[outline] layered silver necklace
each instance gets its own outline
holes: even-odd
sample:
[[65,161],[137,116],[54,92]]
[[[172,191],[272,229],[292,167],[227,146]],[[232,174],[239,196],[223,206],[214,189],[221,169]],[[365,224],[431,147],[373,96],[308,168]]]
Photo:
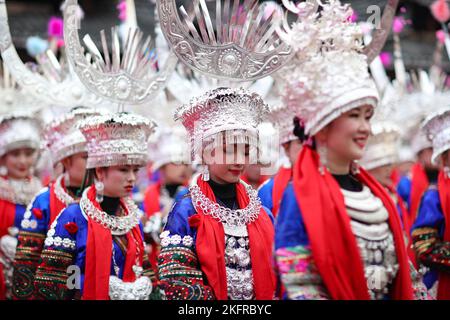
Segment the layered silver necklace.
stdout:
[[129,215],[119,217],[110,215],[103,211],[95,207],[93,203],[88,199],[87,194],[91,187],[88,187],[83,193],[83,195],[80,201],[80,208],[87,216],[111,231],[111,235],[125,235],[136,226],[138,225],[143,214],[141,210],[137,207],[133,200],[128,197],[124,198],[124,202]]
[[26,179],[21,180],[7,179],[0,178],[0,198],[8,201],[15,204],[27,205],[33,200],[34,196],[38,193],[42,186],[38,178],[32,177],[30,180]]
[[61,182],[63,178],[63,175],[60,175],[55,182],[54,187],[54,191],[57,198],[63,203],[67,206],[71,204],[76,202],[76,200],[70,195],[66,192],[62,186]]
[[205,196],[195,182],[198,179],[193,179],[194,183],[190,188],[190,192],[193,204],[197,210],[201,209],[203,213],[211,216],[223,224],[225,236],[225,259],[227,279],[227,290],[229,299],[234,300],[250,300],[254,299],[254,289],[253,276],[251,266],[250,249],[248,236],[247,225],[258,218],[261,208],[261,204],[256,191],[250,186],[242,182],[245,187],[250,200],[249,205],[243,209],[230,209],[212,201]]

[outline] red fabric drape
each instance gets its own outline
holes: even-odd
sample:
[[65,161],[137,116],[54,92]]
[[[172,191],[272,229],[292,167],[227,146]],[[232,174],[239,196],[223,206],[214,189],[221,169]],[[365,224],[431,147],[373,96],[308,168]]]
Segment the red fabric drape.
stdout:
[[280,204],[284,191],[286,188],[291,178],[292,174],[292,168],[289,168],[281,167],[278,172],[275,176],[274,178],[274,182],[272,196],[273,209],[272,212],[275,218],[277,216]]
[[404,230],[407,238],[408,243],[407,244],[407,250],[410,260],[413,264],[416,269],[418,268],[417,260],[416,259],[416,255],[412,245],[412,240],[410,232],[411,230],[412,224],[407,210],[405,204],[404,204],[402,199],[399,195],[396,190],[393,186],[389,187],[388,188],[388,189],[396,198],[398,202],[398,207],[400,208],[403,225]]
[[[445,172],[441,171],[438,178],[438,184],[439,196],[440,200],[445,221],[445,230],[443,238],[444,242],[450,242],[450,178],[446,177]],[[440,272],[439,277],[439,283],[438,292],[437,296],[438,300],[450,300],[450,274],[445,272]]]
[[411,222],[414,223],[417,216],[420,203],[422,196],[429,186],[429,182],[423,167],[420,163],[415,163],[411,169],[412,174],[411,187],[410,204],[409,213]]
[[[86,257],[85,274],[83,295],[82,300],[109,300],[109,280],[111,267],[112,249],[112,236],[110,230],[89,218],[88,221],[88,232],[86,248]],[[139,260],[142,266],[144,248],[139,225],[138,225],[126,234],[128,244],[123,277],[123,281],[128,282],[136,281],[135,275],[132,268],[136,261],[138,251],[135,239],[138,244],[140,253]],[[98,209],[102,210],[95,198],[95,187],[93,184],[87,195],[90,200]],[[122,206],[125,208],[122,202]]]
[[[311,246],[313,257],[319,272],[332,299],[345,300],[365,300],[370,299],[361,256],[350,223],[350,219],[346,211],[343,195],[337,182],[327,170],[323,176],[318,172],[319,163],[318,154],[309,147],[304,147],[301,152],[294,168],[293,181],[295,194],[301,210]],[[413,299],[413,292],[406,249],[399,217],[392,199],[383,187],[362,168],[357,178],[369,188],[374,195],[381,199],[389,214],[389,225],[394,238],[399,269],[393,288],[391,298],[396,299]]]
[[144,206],[145,212],[147,217],[149,217],[156,213],[160,211],[160,192],[161,184],[162,183],[159,182],[149,185],[145,193],[144,198]]
[[[57,182],[53,182],[50,187],[50,212],[49,227],[53,222],[59,214],[60,212],[66,208],[66,204],[59,200],[55,193],[55,183]],[[63,179],[61,181],[61,186],[62,186],[64,190],[66,190]]]
[[[0,238],[9,233],[7,229],[14,225],[15,216],[16,210],[16,205],[6,200],[0,199]],[[5,281],[3,273],[3,267],[0,262],[0,300],[4,300],[6,292]]]
[[[227,287],[225,261],[224,255],[225,245],[225,240],[223,225],[219,221],[203,213],[199,208],[197,214],[191,217],[189,221],[191,226],[197,228],[196,249],[201,268],[206,276],[208,284],[212,289],[215,295],[218,300],[227,300]],[[273,298],[275,289],[275,277],[272,268],[272,248],[274,233],[273,225],[265,211],[261,208],[260,214],[256,220],[247,225],[248,234],[250,243],[250,255],[253,275],[255,296],[259,300],[270,300]],[[245,208],[250,201],[243,184],[236,184],[237,201],[240,208]],[[202,192],[212,201],[216,202],[214,194],[207,182],[204,182],[200,176],[197,182]]]

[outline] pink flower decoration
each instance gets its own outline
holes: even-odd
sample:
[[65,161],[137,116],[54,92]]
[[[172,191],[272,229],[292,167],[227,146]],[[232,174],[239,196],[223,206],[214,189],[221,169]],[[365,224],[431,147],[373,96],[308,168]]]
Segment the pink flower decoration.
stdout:
[[406,23],[403,17],[395,17],[393,23],[393,32],[397,34],[401,33],[402,32],[404,27]]
[[299,260],[298,262],[295,266],[295,271],[303,273],[307,271],[309,263],[306,260],[302,259],[303,260]]
[[127,18],[127,8],[126,1],[122,0],[117,6],[118,11],[119,9],[119,18],[121,21],[125,21]]
[[358,21],[358,15],[354,10],[353,12],[349,19],[351,23],[352,21],[353,23]]
[[380,54],[380,58],[382,63],[385,68],[390,66],[392,63],[392,55],[388,52],[381,52]]
[[65,45],[64,39],[58,39],[57,44],[58,49],[64,47]]
[[444,31],[442,30],[440,30],[436,32],[436,37],[438,41],[442,44],[446,43],[445,42],[445,40],[446,36]]
[[63,36],[63,20],[60,18],[56,17],[52,17],[49,21],[48,26],[48,35],[49,37],[62,38]]
[[431,6],[431,11],[436,20],[437,20],[442,23],[444,23],[450,19],[450,9],[446,1],[447,0],[436,0]]

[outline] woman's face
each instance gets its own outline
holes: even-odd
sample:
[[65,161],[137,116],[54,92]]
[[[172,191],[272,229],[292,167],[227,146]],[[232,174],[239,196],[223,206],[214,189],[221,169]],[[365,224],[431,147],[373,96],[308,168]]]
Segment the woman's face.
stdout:
[[450,167],[450,150],[448,150],[444,152],[441,156],[443,167]]
[[302,148],[302,144],[300,140],[299,139],[295,139],[282,145],[286,154],[289,159],[291,164],[295,164],[295,163]]
[[226,145],[224,144],[222,148],[215,148],[211,153],[210,159],[206,159],[204,158],[209,170],[210,178],[214,181],[221,184],[237,183],[240,179],[240,176],[248,165],[249,161],[249,145],[239,144]]
[[71,156],[67,158],[62,161],[67,173],[69,176],[70,186],[78,187],[82,185],[86,170],[87,152],[82,152],[84,153],[79,153]]
[[24,179],[28,178],[31,174],[31,167],[35,164],[37,157],[37,153],[35,149],[29,148],[21,148],[12,150],[7,153],[3,156],[3,163],[7,170],[7,174],[9,178],[16,179]]
[[377,181],[381,183],[384,187],[388,187],[392,185],[391,175],[394,167],[393,165],[384,165],[386,166],[382,166],[369,170],[369,173],[377,179]]
[[184,164],[182,164],[168,163],[161,168],[161,172],[164,178],[164,183],[169,184],[176,184],[181,185],[187,182],[189,178],[189,170],[188,165]]
[[105,168],[96,168],[96,175],[98,180],[104,184],[104,195],[111,197],[124,197],[129,196],[133,189],[136,183],[137,178],[140,167],[135,165],[125,165],[121,166],[113,166]]
[[361,159],[364,153],[365,148],[371,131],[370,120],[373,115],[373,106],[365,105],[351,110],[343,114],[319,132],[316,136],[319,144],[324,145],[327,149],[327,154],[328,162],[349,162]]
[[433,149],[431,148],[427,148],[422,150],[418,153],[418,160],[425,168],[430,169],[438,169],[438,167],[433,163],[431,159],[432,159]]

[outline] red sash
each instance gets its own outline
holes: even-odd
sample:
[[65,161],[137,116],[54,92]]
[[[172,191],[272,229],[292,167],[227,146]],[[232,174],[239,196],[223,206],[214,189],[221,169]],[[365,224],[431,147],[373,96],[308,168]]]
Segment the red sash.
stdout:
[[[295,165],[293,176],[294,191],[302,213],[311,246],[313,257],[319,272],[332,299],[343,300],[366,300],[370,299],[363,263],[350,223],[350,218],[347,214],[343,195],[337,182],[327,170],[323,176],[319,172],[319,161],[317,153],[307,146],[303,148]],[[399,268],[398,274],[394,282],[391,299],[413,299],[413,292],[406,249],[399,216],[394,203],[389,195],[383,187],[362,168],[358,178],[365,185],[369,187],[372,193],[382,201],[389,214],[389,224],[394,240]]]
[[[104,227],[90,218],[88,218],[88,231],[86,249],[85,280],[82,300],[109,300],[109,280],[111,267],[112,249],[112,236],[110,230]],[[134,239],[138,242],[140,255],[139,260],[142,266],[144,247],[139,226],[138,224],[131,231],[126,234],[128,244],[123,277],[123,282],[132,282],[136,280],[135,274],[131,267],[136,264],[137,251],[137,247]],[[99,204],[95,199],[96,194],[94,184],[88,192],[87,196],[97,209],[102,210]],[[127,207],[122,203],[123,208]]]
[[[207,279],[208,284],[212,289],[215,295],[218,300],[227,300],[227,286],[225,262],[225,237],[222,223],[198,209],[197,214],[188,219],[191,226],[197,228],[196,249],[201,268]],[[250,243],[250,254],[256,299],[261,300],[272,300],[274,296],[275,286],[275,278],[272,267],[272,250],[274,231],[272,222],[262,207],[260,213],[256,220],[247,225],[248,234]],[[239,183],[236,187],[237,199],[239,208],[244,208],[248,205],[250,201],[244,186]],[[216,202],[214,194],[208,183],[203,181],[200,175],[197,181],[198,185],[205,196],[212,201]]]
[[[66,204],[59,200],[55,193],[55,183],[57,182],[53,182],[50,186],[50,210],[49,227],[59,214],[60,212],[66,208]],[[63,179],[61,179],[61,185],[64,190],[66,190],[64,184]]]
[[420,203],[422,197],[424,193],[427,189],[429,185],[429,182],[424,169],[420,163],[415,163],[411,169],[412,175],[411,187],[410,204],[409,213],[410,217],[410,221],[414,222],[417,216]]
[[286,188],[291,178],[292,174],[292,168],[289,168],[281,167],[276,175],[275,174],[272,196],[273,209],[272,212],[274,217],[276,217],[277,216],[280,204],[284,191]]

